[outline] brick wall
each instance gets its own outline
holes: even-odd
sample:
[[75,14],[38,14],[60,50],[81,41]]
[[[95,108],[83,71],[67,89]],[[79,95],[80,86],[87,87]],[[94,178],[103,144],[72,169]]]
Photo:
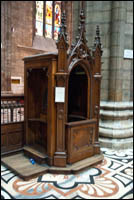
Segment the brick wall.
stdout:
[[[1,53],[2,57],[2,74],[1,72],[2,78],[1,82],[2,87],[2,91],[9,91],[14,88],[13,92],[18,93],[23,93],[24,75],[24,63],[22,59],[26,56],[37,54],[44,52],[51,51],[56,51],[56,45],[54,40],[46,38],[39,36],[35,36],[34,32],[35,30],[34,23],[35,25],[35,1],[2,1],[1,8],[2,12],[1,13],[2,24],[1,22],[2,40],[2,49]],[[71,17],[70,12],[72,8],[72,2],[66,2],[66,10],[68,14],[67,21],[68,28],[67,28],[69,43],[71,43],[71,33],[70,28],[72,31]],[[11,85],[11,77],[20,77],[22,81],[21,80],[21,85]]]
[[[23,57],[26,56],[37,53],[30,50],[28,51],[20,48],[19,45],[22,45],[26,47],[32,47],[33,35],[33,22],[34,24],[33,17],[33,5],[34,5],[32,1],[2,1],[2,11],[1,15],[2,23],[1,25],[2,27],[2,75],[3,73],[2,80],[2,91],[12,90],[11,89],[11,76],[15,76],[22,77],[22,81],[24,76],[24,64],[22,60]],[[22,82],[22,88],[23,86],[23,81]],[[5,78],[8,77],[8,80]]]
[[11,36],[8,31],[9,30],[11,29],[11,20],[10,16],[11,14],[11,3],[8,1],[2,1],[1,4],[1,28],[2,32],[1,37],[1,70],[1,86],[2,90],[10,91],[11,87],[10,84],[11,68],[9,67],[9,63],[11,63]]

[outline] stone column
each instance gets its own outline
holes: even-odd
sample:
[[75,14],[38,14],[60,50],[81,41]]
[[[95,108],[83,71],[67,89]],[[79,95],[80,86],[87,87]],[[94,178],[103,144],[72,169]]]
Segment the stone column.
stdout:
[[109,74],[109,91],[108,102],[101,102],[101,106],[100,117],[101,115],[100,124],[100,130],[99,128],[100,135],[100,142],[101,146],[105,147],[120,148],[118,149],[124,148],[131,147],[132,143],[133,130],[132,119],[133,114],[132,112],[133,104],[126,99],[123,98],[123,91],[124,73],[123,69],[124,59],[124,53],[125,31],[125,25],[127,16],[126,15],[126,2],[122,1],[112,1],[111,16],[111,32],[110,51]]
[[111,32],[110,51],[110,57],[109,76],[109,101],[118,101],[116,102],[122,101],[122,84],[123,80],[122,77],[123,67],[122,69],[123,63],[124,48],[125,30],[126,11],[126,3],[125,5],[124,1],[112,1],[111,18],[112,23],[111,24]]

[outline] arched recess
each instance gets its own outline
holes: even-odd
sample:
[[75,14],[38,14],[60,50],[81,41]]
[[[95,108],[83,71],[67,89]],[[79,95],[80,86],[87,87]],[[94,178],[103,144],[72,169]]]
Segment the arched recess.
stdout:
[[68,122],[72,122],[84,120],[89,119],[90,117],[91,109],[90,111],[91,103],[91,77],[86,65],[81,62],[77,62],[69,71],[68,88],[68,106],[67,111],[68,115],[67,120]]

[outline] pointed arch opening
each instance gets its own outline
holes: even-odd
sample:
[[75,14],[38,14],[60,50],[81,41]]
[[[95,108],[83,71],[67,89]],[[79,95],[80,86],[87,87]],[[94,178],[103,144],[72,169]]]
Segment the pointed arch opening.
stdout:
[[68,122],[71,122],[83,120],[87,119],[88,111],[88,101],[88,78],[86,73],[83,67],[79,65],[75,66],[70,73],[68,87]]

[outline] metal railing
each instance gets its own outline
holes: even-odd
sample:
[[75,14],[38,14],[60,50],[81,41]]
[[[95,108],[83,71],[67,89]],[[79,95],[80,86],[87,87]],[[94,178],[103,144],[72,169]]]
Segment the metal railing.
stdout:
[[19,122],[24,121],[24,97],[23,93],[22,95],[15,95],[9,94],[11,95],[7,94],[3,94],[5,95],[1,95],[1,124],[5,124]]

